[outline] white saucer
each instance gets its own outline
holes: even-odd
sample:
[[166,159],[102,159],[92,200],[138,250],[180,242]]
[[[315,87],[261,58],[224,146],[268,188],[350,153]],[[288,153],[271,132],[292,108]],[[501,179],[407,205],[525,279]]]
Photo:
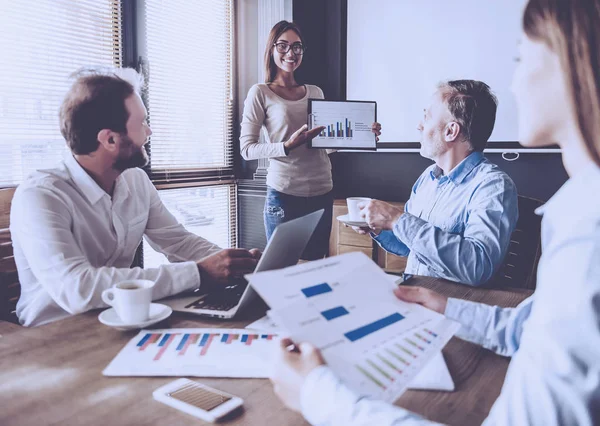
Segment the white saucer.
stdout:
[[123,330],[141,329],[161,321],[169,317],[172,312],[172,308],[163,304],[151,303],[150,308],[149,317],[146,321],[134,324],[129,324],[123,323],[121,319],[113,308],[105,310],[99,314],[98,318],[100,322],[108,326]]
[[366,221],[353,221],[349,220],[348,214],[345,215],[337,216],[337,220],[350,226],[363,227],[369,228],[367,227],[369,227]]

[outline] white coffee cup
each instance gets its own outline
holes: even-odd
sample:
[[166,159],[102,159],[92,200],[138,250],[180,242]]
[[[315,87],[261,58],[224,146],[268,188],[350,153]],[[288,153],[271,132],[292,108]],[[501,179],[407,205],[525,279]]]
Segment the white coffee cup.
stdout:
[[353,221],[360,222],[365,220],[360,213],[360,208],[357,206],[362,203],[367,204],[372,198],[356,197],[351,197],[346,199],[347,203],[348,211],[348,220]]
[[138,279],[140,280],[128,280],[115,284],[112,288],[102,291],[102,300],[107,304],[113,307],[124,324],[136,324],[148,320],[154,282],[149,280]]

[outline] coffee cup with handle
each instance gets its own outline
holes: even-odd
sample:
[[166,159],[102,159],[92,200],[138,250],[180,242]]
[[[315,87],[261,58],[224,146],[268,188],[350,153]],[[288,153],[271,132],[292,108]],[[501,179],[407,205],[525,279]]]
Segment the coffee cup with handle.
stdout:
[[111,288],[107,289],[102,292],[102,300],[107,304],[113,307],[124,324],[132,324],[144,322],[149,319],[149,313],[153,290],[154,282],[149,280],[138,279],[124,281],[116,284]]

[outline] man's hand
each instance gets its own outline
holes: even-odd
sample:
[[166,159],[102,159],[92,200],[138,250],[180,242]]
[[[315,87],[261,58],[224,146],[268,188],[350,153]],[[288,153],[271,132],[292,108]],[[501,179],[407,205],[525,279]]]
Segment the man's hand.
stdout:
[[401,300],[408,302],[416,303],[441,314],[444,314],[447,305],[448,297],[442,295],[432,290],[421,287],[413,286],[400,286],[394,290],[395,295]]
[[320,351],[308,343],[302,343],[297,347],[291,339],[285,338],[281,340],[270,379],[274,386],[274,392],[287,407],[298,412],[301,410],[300,403],[301,390],[305,380],[308,375],[312,370],[325,363],[321,355]]
[[258,261],[262,257],[262,253],[259,249],[253,248],[255,249],[250,249],[249,251],[252,255],[252,257]]
[[254,271],[261,254],[259,250],[255,249],[251,251],[244,249],[224,249],[197,262],[198,268],[202,276],[208,278],[210,282],[223,283],[227,283],[230,279],[235,278],[243,277],[243,275]]
[[[382,231],[380,230],[375,230],[367,227],[363,227],[351,226],[352,229],[357,233],[361,235],[367,235],[371,233],[372,232],[377,235]],[[349,227],[349,225],[344,224],[345,227]]]
[[307,130],[308,126],[304,125],[293,134],[292,134],[289,140],[284,143],[284,146],[287,152],[288,152],[310,141],[326,128],[323,126],[316,127],[310,130]]
[[377,122],[373,122],[375,123],[372,123],[371,131],[376,135],[376,139],[377,143],[379,141],[379,137],[381,134],[381,124]]
[[393,226],[403,213],[402,210],[392,205],[379,200],[371,200],[367,202],[359,203],[358,206],[361,210],[361,215],[365,220],[371,229],[378,230],[391,230]]

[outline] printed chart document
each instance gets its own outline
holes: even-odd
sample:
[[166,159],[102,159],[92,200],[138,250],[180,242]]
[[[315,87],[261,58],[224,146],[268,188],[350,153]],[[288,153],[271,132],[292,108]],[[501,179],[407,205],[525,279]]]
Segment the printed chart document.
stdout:
[[325,125],[325,129],[309,143],[312,148],[347,149],[359,149],[376,150],[376,136],[371,130],[372,123],[376,122],[376,103],[369,101],[327,101],[318,99],[309,99],[309,129]]
[[129,342],[111,362],[103,372],[104,376],[184,376],[207,377],[268,378],[271,357],[279,343],[276,335],[271,333],[258,333],[242,329],[162,329],[160,330],[143,330]]
[[[416,376],[409,382],[408,389],[453,391],[455,387],[452,377],[449,371],[442,353],[438,352]],[[280,327],[267,315],[245,327],[247,329],[275,333],[281,335],[288,335],[289,333]],[[395,283],[398,277],[394,276],[391,282],[395,288]]]
[[319,348],[328,364],[349,386],[362,394],[379,398],[391,402],[398,398],[410,382],[432,357],[436,355],[458,329],[460,325],[439,314],[418,305],[400,301],[393,294],[388,276],[365,254],[356,252],[273,271],[260,272],[246,277],[271,308],[269,316],[297,341],[307,341]]

